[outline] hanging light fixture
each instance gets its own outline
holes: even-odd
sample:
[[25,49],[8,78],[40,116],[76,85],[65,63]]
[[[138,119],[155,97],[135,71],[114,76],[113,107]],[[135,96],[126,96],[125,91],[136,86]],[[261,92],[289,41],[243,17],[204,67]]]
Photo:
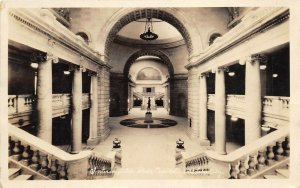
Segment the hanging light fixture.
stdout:
[[150,40],[156,40],[158,37],[158,35],[154,33],[152,22],[152,18],[146,18],[146,21],[144,33],[143,32],[140,36],[141,39],[149,41]]

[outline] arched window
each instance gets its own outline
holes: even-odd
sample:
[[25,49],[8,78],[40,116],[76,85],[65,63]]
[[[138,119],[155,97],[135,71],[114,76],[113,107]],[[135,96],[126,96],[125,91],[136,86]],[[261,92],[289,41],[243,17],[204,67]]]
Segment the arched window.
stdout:
[[219,37],[221,37],[221,34],[217,33],[215,33],[211,35],[209,39],[209,46],[213,44],[215,40]]
[[78,35],[83,38],[86,43],[88,44],[90,40],[87,34],[83,32],[79,32],[75,35]]

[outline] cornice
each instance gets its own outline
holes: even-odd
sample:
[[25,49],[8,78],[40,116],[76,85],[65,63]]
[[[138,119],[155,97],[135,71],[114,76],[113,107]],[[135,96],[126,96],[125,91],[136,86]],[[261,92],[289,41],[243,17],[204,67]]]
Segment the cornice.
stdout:
[[280,8],[274,7],[276,8],[262,8],[252,12],[245,16],[241,23],[232,29],[222,37],[204,51],[197,55],[191,56],[189,59],[189,64],[184,67],[188,69],[196,67],[203,63],[220,55],[242,43],[249,40],[254,37],[261,33],[266,31],[285,21],[289,18],[289,8]]
[[37,9],[37,11],[30,11],[26,9],[11,9],[8,15],[15,19],[16,22],[36,31],[37,32],[54,41],[64,46],[68,49],[70,49],[80,56],[84,56],[88,61],[97,65],[104,66],[110,69],[111,67],[105,63],[106,57],[93,49],[86,44],[83,39],[77,36],[64,26],[58,22],[53,14],[50,10],[46,9]]

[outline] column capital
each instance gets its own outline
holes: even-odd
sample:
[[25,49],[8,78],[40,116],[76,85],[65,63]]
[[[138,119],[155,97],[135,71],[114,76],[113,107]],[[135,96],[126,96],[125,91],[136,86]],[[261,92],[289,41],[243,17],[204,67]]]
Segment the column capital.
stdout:
[[93,71],[88,70],[87,73],[88,71],[88,76],[93,77],[94,76],[98,76],[98,73]]
[[265,63],[267,62],[267,56],[263,54],[258,53],[256,54],[249,55],[240,59],[239,63],[240,65],[244,65],[248,62],[252,63],[256,62]]
[[80,70],[81,68],[83,72],[86,72],[86,66],[85,68],[86,62],[86,58],[84,56],[80,56],[79,63]]
[[203,77],[209,77],[209,72],[202,72],[204,73],[200,73],[199,78],[199,79]]
[[58,57],[54,56],[52,53],[48,52],[49,53],[41,52],[33,52],[30,57],[30,61],[34,63],[40,63],[45,62],[49,60],[52,60],[53,63],[58,63],[59,60]]
[[218,67],[217,70],[218,72],[222,71],[223,72],[228,72],[229,71],[228,67],[224,66],[220,66],[222,67]]

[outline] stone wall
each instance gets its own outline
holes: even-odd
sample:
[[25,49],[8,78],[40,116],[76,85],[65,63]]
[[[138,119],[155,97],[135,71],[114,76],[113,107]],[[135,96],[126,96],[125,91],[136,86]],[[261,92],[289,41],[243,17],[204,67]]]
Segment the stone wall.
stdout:
[[188,77],[188,108],[188,117],[190,124],[188,128],[188,132],[190,137],[195,138],[199,137],[198,136],[199,129],[198,122],[199,112],[198,108],[199,100],[199,90],[200,86],[199,79],[199,75],[197,71],[197,69],[193,68],[189,70]]
[[123,76],[125,75],[116,73],[111,73],[110,78],[110,99],[109,112],[110,116],[119,116],[128,114],[127,108],[128,108],[127,100],[128,98],[128,79]]
[[187,89],[188,91],[187,79],[187,75],[185,74],[181,74],[183,75],[174,75],[174,77],[170,82],[170,115],[174,115],[178,116],[187,117],[188,101],[188,94]]
[[100,136],[100,141],[104,141],[106,139],[110,132],[110,128],[108,123],[109,117],[109,103],[110,89],[109,91],[110,85],[109,79],[110,77],[110,73],[108,69],[106,68],[101,68],[99,75],[98,82],[98,120],[97,125],[98,129],[97,134],[99,138]]

